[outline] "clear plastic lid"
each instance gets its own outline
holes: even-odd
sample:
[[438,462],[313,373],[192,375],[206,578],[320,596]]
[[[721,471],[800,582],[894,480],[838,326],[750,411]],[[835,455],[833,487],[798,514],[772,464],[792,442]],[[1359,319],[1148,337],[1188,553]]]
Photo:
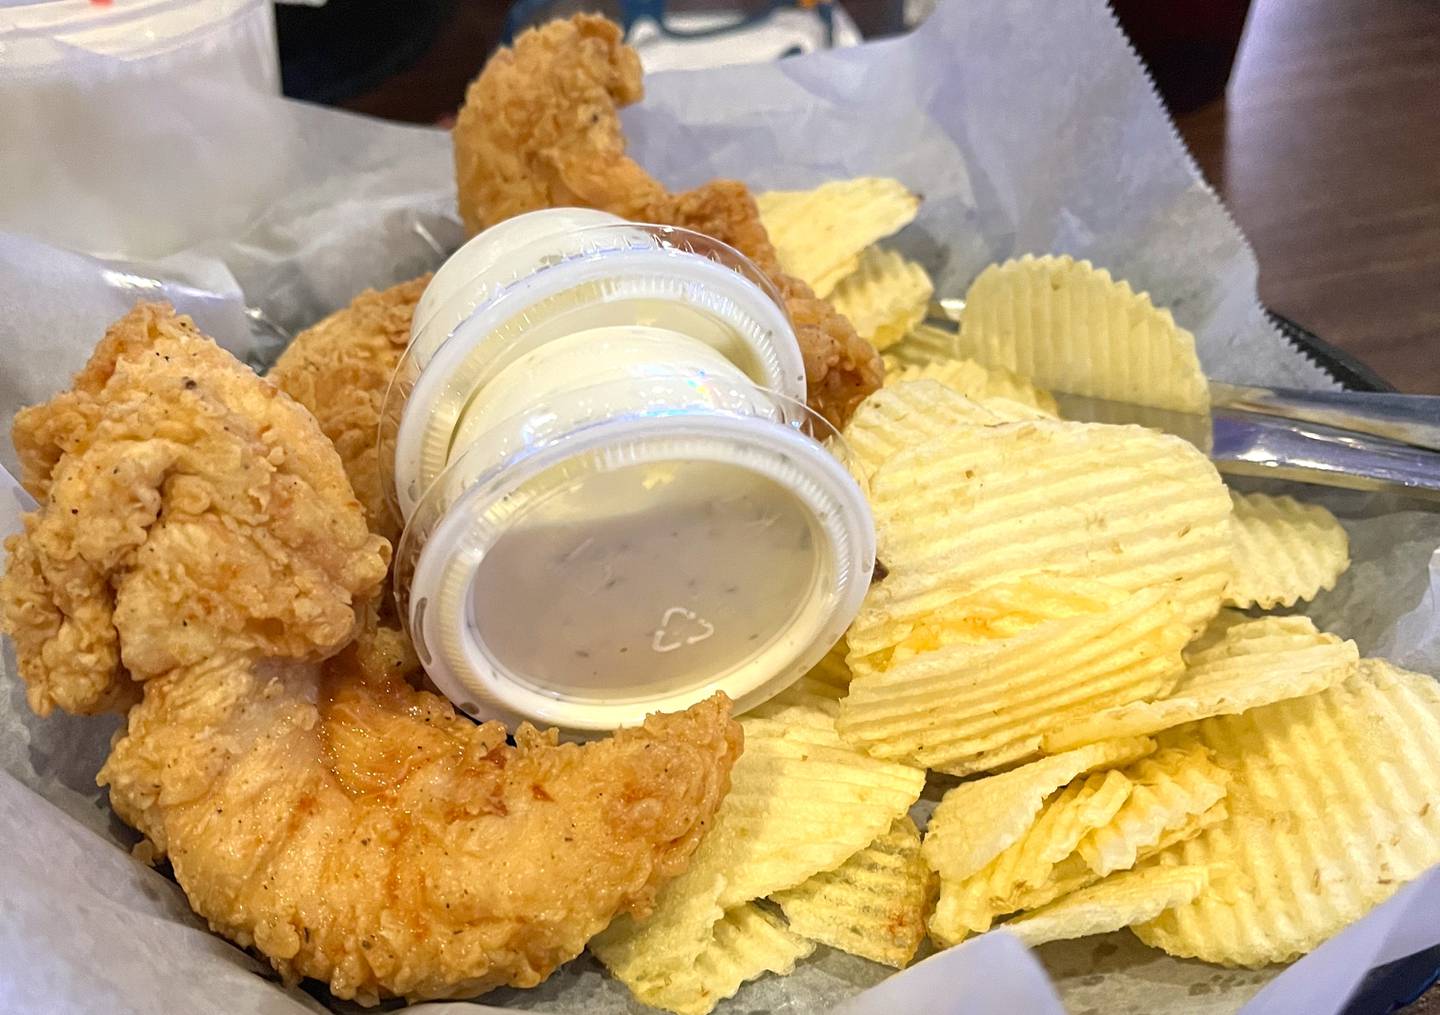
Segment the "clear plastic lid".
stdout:
[[412,318],[411,335],[419,356],[430,356],[453,330],[501,287],[549,262],[557,251],[582,251],[587,241],[581,231],[594,226],[623,226],[627,223],[619,217],[599,210],[583,208],[560,208],[535,211],[504,220],[467,241],[440,266],[422,294]]
[[573,230],[558,247],[553,236],[512,252],[502,267],[518,273],[502,286],[492,284],[498,269],[485,271],[485,298],[437,344],[434,333],[423,328],[403,356],[386,397],[380,433],[383,478],[399,518],[409,519],[422,495],[450,462],[459,419],[478,391],[508,365],[541,346],[583,330],[613,325],[657,326],[685,334],[714,348],[759,386],[786,396],[786,405],[804,401],[805,369],[780,299],[766,276],[734,249],[702,235],[671,227],[605,224]]
[[460,708],[478,717],[549,723],[582,732],[637,724],[649,712],[684,708],[720,689],[744,710],[780,691],[821,658],[842,634],[868,588],[874,561],[873,525],[864,497],[832,449],[844,454],[844,444],[829,426],[798,403],[757,415],[754,406],[787,399],[718,378],[702,393],[681,376],[652,378],[648,397],[637,401],[634,380],[597,385],[575,396],[594,408],[589,423],[549,422],[526,412],[489,428],[447,468],[417,504],[397,549],[395,579],[402,615],[432,679]]

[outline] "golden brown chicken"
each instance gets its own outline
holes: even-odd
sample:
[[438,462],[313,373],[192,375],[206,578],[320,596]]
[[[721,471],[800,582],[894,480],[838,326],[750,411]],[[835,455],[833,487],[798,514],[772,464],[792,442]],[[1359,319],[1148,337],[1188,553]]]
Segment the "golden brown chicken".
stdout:
[[307,413],[163,307],[141,306],[111,328],[68,393],[17,414],[13,434],[25,486],[43,506],[26,518],[25,533],[8,541],[11,559],[0,590],[6,629],[14,638],[32,709],[43,716],[54,706],[80,714],[123,707],[136,697],[135,679],[200,662],[224,650],[299,659],[340,649],[354,634],[356,603],[368,600],[385,573],[390,547],[368,532],[333,450]]
[[333,442],[371,530],[396,546],[401,528],[386,500],[378,457],[378,430],[387,388],[410,339],[410,329],[415,307],[429,281],[428,274],[381,291],[365,290],[349,304],[297,335],[270,371],[267,377],[314,415],[324,433]]
[[111,329],[71,391],[19,415],[15,431],[27,486],[42,503],[8,545],[11,560],[0,585],[0,612],[36,710],[122,708],[137,699],[100,775],[116,811],[166,856],[194,908],[217,930],[264,953],[286,978],[316,977],[345,998],[469,996],[500,984],[532,986],[574,955],[618,913],[645,913],[660,885],[683,869],[724,793],[741,742],[723,695],[587,746],[556,744],[554,736],[522,726],[510,747],[500,724],[473,725],[437,696],[414,690],[399,676],[407,649],[397,632],[378,631],[345,649],[386,570],[388,546],[368,530],[335,451],[308,412],[163,307],[142,305]]
[[749,190],[738,181],[715,181],[685,194],[673,195],[626,154],[618,109],[638,100],[643,92],[638,56],[622,42],[619,27],[599,16],[578,15],[522,33],[513,48],[497,51],[471,86],[453,131],[460,212],[467,229],[473,233],[516,214],[548,207],[585,206],[602,209],[632,220],[675,225],[711,235],[746,254],[773,279],[786,304],[804,356],[811,407],[839,427],[860,401],[882,384],[883,368],[877,351],[857,335],[849,322],[803,283],[782,272]]

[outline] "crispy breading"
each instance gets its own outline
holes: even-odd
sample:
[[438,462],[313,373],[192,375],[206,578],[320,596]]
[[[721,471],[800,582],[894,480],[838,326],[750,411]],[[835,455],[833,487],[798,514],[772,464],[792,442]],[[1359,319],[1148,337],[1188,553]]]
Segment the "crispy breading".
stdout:
[[411,998],[469,997],[499,985],[534,986],[575,955],[618,913],[647,913],[658,888],[685,868],[725,790],[740,740],[723,695],[588,745],[557,744],[553,736],[522,725],[511,748],[499,723],[474,725],[437,695],[414,690],[403,679],[372,673],[349,651],[326,665],[217,660],[151,679],[101,774],[117,812],[166,854],[194,909],[224,935],[263,952],[286,979],[319,978],[339,997],[371,1002],[393,993]]
[[324,433],[333,442],[371,530],[396,545],[401,527],[385,496],[378,456],[378,431],[386,392],[410,338],[410,329],[415,307],[431,277],[427,274],[381,291],[367,289],[346,306],[298,334],[268,373],[267,377],[314,415]]
[[618,110],[642,97],[639,58],[622,42],[619,27],[599,16],[579,15],[522,33],[512,48],[498,50],[471,86],[453,131],[460,210],[467,229],[472,233],[519,213],[550,207],[584,206],[602,209],[632,220],[674,225],[706,233],[739,249],[772,278],[789,313],[805,359],[810,406],[835,425],[842,425],[861,400],[883,382],[883,368],[876,350],[857,335],[849,322],[803,283],[782,273],[749,189],[737,181],[719,180],[674,196],[627,155]]
[[520,34],[513,47],[496,50],[471,86],[453,129],[456,174],[462,220],[471,235],[507,218],[539,208],[581,205],[606,208],[625,217],[646,220],[645,212],[666,197],[664,188],[624,153],[626,144],[617,113],[619,108],[639,100],[643,94],[641,64],[635,52],[623,43],[619,27],[600,16],[582,14]]
[[261,654],[296,658],[317,657],[339,650],[355,632],[355,601],[368,599],[386,571],[389,547],[367,531],[334,451],[309,413],[197,332],[191,322],[160,305],[141,305],[111,327],[70,391],[16,415],[14,438],[26,486],[44,507],[25,518],[25,532],[7,542],[12,562],[0,584],[5,629],[13,636],[31,707],[43,716],[55,705],[80,714],[125,706],[136,697],[131,678],[191,665],[238,645]]
[[620,913],[644,915],[661,885],[684,869],[726,790],[742,736],[723,695],[582,747],[522,725],[510,747],[500,723],[474,725],[440,697],[409,687],[409,648],[400,632],[381,628],[351,641],[387,570],[388,545],[368,529],[334,448],[306,409],[214,345],[165,306],[141,306],[113,327],[72,390],[22,414],[15,429],[27,483],[43,503],[9,545],[10,563],[0,586],[0,620],[13,637],[33,708],[90,711],[135,703],[100,775],[116,811],[166,857],[192,905],[217,931],[264,954],[287,980],[315,976],[342,998],[471,996],[496,985],[536,985]]

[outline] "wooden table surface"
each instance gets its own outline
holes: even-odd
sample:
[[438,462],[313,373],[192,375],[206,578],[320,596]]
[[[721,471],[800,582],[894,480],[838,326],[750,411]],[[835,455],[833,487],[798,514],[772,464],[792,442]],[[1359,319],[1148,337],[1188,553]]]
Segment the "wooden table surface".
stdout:
[[1271,307],[1359,358],[1403,391],[1440,393],[1440,4],[1431,0],[1255,0],[1226,100],[1180,118],[1179,125],[1208,178],[1216,186],[1258,254],[1261,298]]

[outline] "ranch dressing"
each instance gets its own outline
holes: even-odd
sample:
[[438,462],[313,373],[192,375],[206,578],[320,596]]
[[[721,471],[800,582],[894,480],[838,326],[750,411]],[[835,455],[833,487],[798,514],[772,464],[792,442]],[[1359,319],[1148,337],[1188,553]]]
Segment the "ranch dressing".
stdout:
[[[522,228],[481,234],[440,270],[417,310],[417,327],[389,403],[397,505],[407,521],[396,560],[397,599],[427,671],[439,689],[476,718],[526,719],[583,732],[637,724],[650,711],[681,709],[722,689],[744,710],[776,694],[815,663],[844,632],[868,586],[874,555],[873,527],[863,496],[841,462],[804,430],[822,425],[803,406],[804,376],[794,335],[764,277],[736,253],[703,236],[616,221],[577,229],[574,208],[523,216]],[[562,229],[546,238],[546,215]]]

